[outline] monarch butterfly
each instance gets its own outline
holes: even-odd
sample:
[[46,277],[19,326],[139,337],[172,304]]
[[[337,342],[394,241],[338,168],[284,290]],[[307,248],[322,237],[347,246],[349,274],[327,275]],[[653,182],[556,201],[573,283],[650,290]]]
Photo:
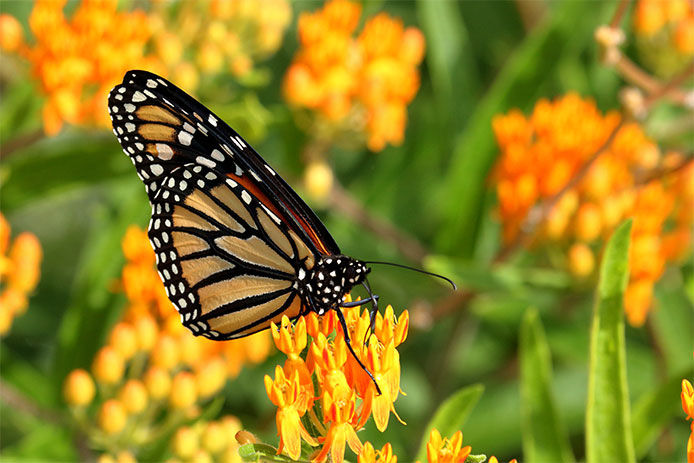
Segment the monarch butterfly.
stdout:
[[[165,79],[148,71],[127,71],[122,83],[113,88],[108,97],[108,107],[115,134],[144,184],[152,209],[148,235],[156,256],[157,269],[169,298],[180,314],[182,323],[195,334],[216,340],[239,338],[265,329],[285,315],[292,319],[312,311],[321,315],[334,309],[351,353],[373,381],[373,376],[357,357],[351,345],[344,317],[339,308],[371,303],[372,326],[379,298],[371,292],[366,276],[371,271],[366,262],[343,255],[331,235],[312,210],[239,134],[196,100]],[[363,285],[370,295],[361,301],[343,302],[344,297],[356,285]]]

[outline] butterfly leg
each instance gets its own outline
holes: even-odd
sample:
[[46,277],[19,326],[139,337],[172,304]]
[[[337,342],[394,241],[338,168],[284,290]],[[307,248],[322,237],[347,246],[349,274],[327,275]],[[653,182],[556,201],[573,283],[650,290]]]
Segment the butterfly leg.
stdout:
[[[374,384],[378,395],[381,395],[381,390],[372,373],[362,362],[357,355],[353,349],[349,335],[345,318],[341,310],[337,309],[336,313],[344,334],[346,344],[350,352],[359,365],[368,375]],[[362,301],[356,301],[362,303],[367,300]]]

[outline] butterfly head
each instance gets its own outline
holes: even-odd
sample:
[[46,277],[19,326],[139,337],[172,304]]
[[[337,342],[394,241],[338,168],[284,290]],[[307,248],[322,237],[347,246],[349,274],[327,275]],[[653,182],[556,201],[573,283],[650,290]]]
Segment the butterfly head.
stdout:
[[321,315],[329,310],[334,309],[342,302],[344,296],[355,286],[363,282],[370,270],[364,262],[342,255],[322,257],[304,278],[299,275],[300,291],[309,302],[309,308]]

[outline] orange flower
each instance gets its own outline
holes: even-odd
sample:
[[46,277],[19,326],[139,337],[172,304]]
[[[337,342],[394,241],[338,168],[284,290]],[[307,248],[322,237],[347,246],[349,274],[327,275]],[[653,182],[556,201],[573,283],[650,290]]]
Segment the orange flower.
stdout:
[[438,430],[434,428],[431,432],[429,441],[427,444],[427,455],[429,463],[464,463],[471,451],[471,446],[462,447],[462,440],[463,436],[461,431],[457,431],[450,440],[447,438],[442,439]]
[[424,35],[415,28],[405,28],[400,20],[381,13],[367,20],[362,31],[357,37],[353,36],[361,14],[361,5],[347,0],[331,0],[320,10],[299,16],[299,39],[302,47],[296,55],[285,76],[283,88],[286,100],[294,105],[317,111],[317,119],[334,127],[333,131],[364,132],[368,148],[378,152],[388,144],[398,145],[402,142],[407,118],[406,107],[413,99],[419,87],[419,73],[417,68],[424,55]]
[[286,377],[281,367],[277,366],[275,372],[275,381],[267,374],[264,379],[266,391],[270,399],[278,408],[276,415],[276,423],[280,440],[278,453],[286,450],[287,455],[296,460],[301,455],[301,438],[313,445],[318,444],[304,427],[301,421],[301,417],[306,411],[302,406],[300,399],[301,386],[298,372],[295,372],[291,379]]
[[[694,420],[694,388],[690,382],[686,379],[682,381],[682,390],[681,395],[682,407],[687,415],[687,420],[691,419]],[[688,463],[694,463],[694,421],[691,422],[691,431],[687,445],[687,459]]]
[[386,443],[380,451],[375,450],[370,442],[365,442],[358,457],[358,463],[397,463],[397,457],[393,453],[392,447],[390,443]]
[[325,416],[325,421],[331,425],[323,442],[323,447],[314,460],[320,462],[325,461],[329,453],[333,463],[341,463],[344,459],[345,444],[348,444],[354,453],[358,455],[361,451],[362,447],[361,443],[352,424],[353,419],[356,418],[355,413],[356,404],[355,403],[356,396],[354,391],[345,386],[339,385],[331,392],[325,391],[323,397],[323,409]]

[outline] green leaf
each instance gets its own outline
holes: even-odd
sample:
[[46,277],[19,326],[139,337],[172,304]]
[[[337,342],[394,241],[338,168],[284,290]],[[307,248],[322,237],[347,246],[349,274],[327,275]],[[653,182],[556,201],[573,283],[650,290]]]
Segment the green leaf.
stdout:
[[308,462],[308,460],[298,459],[300,460],[294,460],[284,455],[276,453],[277,449],[267,444],[252,443],[248,444],[245,444],[239,447],[238,452],[243,461],[254,462],[283,462],[287,463],[304,462]]
[[683,416],[679,399],[682,379],[694,377],[694,369],[690,368],[674,376],[662,384],[656,389],[648,392],[640,397],[636,402],[633,410],[632,421],[633,439],[635,444],[637,457],[643,458],[651,447],[669,421],[678,415]]
[[56,353],[55,370],[56,380],[60,382],[70,369],[80,367],[88,367],[91,363],[93,355],[102,343],[106,333],[121,312],[123,296],[108,290],[114,281],[119,277],[123,262],[121,247],[121,241],[128,226],[132,224],[143,226],[149,212],[140,182],[127,180],[111,186],[113,204],[105,205],[94,219],[94,227],[85,239],[86,244],[80,262],[71,296],[70,305],[63,318],[58,335],[58,349]]
[[591,332],[590,362],[586,419],[586,463],[617,462],[627,463],[635,461],[626,373],[626,361],[623,298],[628,278],[629,266],[628,262],[630,241],[631,219],[618,226],[607,244],[601,265],[599,282]]
[[536,309],[526,311],[522,322],[520,334],[521,388],[521,408],[524,458],[528,463],[539,462],[567,462],[574,461],[569,441],[558,413],[555,399],[552,393],[552,372],[550,350]]
[[462,428],[470,413],[478,401],[484,390],[484,386],[480,384],[476,384],[459,390],[441,404],[430,421],[423,436],[417,456],[414,460],[426,461],[427,450],[426,447],[431,432],[434,428],[438,429],[443,437],[448,437]]

